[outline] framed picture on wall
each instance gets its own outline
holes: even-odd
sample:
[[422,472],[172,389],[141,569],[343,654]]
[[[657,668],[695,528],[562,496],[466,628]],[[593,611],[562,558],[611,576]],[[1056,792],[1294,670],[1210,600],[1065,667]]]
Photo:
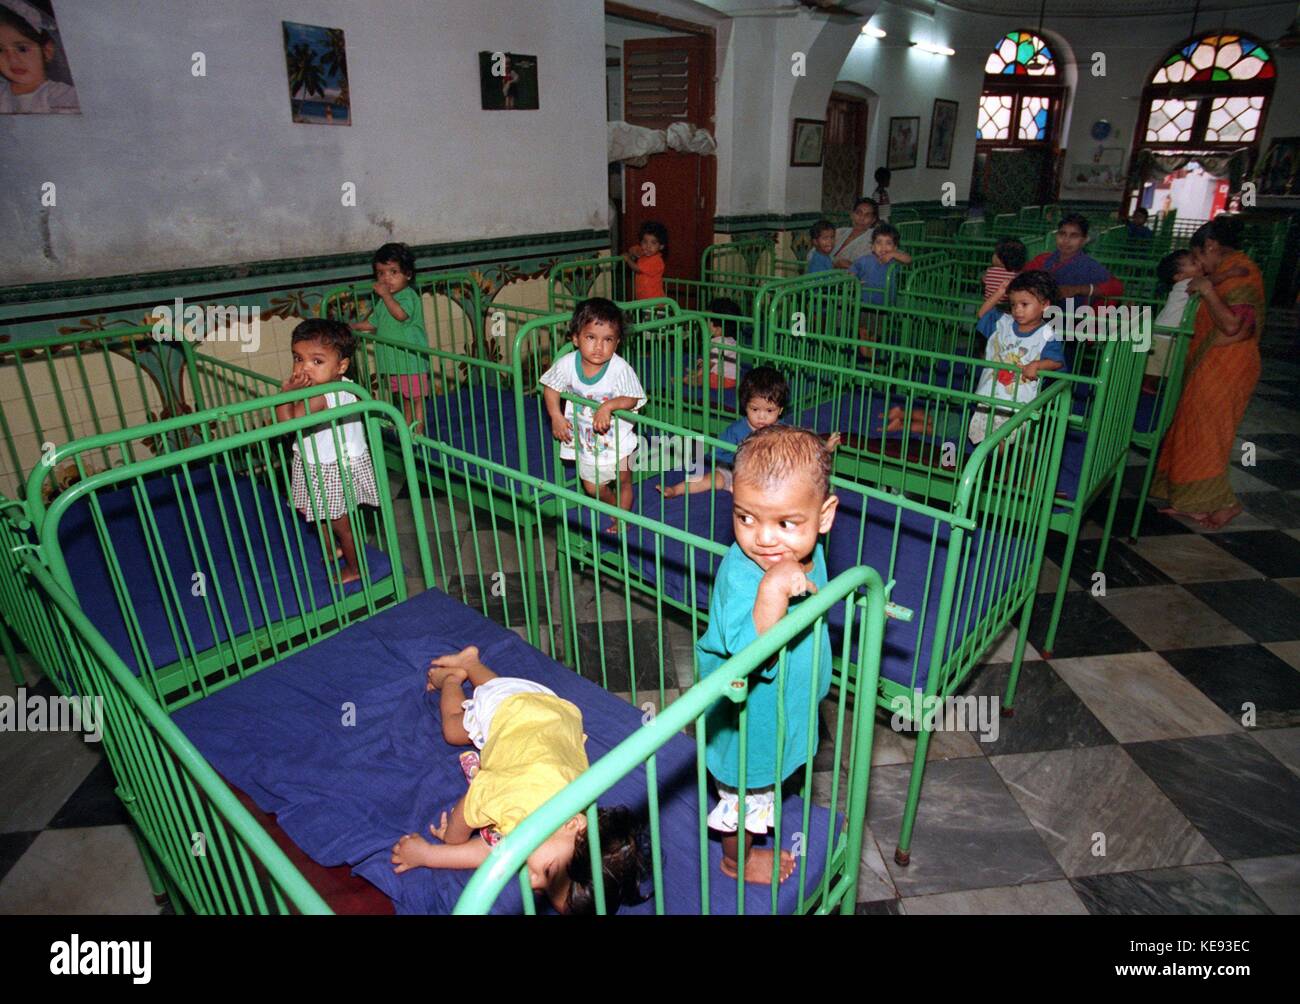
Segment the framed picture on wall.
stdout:
[[790,166],[822,166],[824,148],[825,120],[816,120],[795,118],[794,123],[790,162]]
[[351,126],[350,97],[343,30],[285,21],[282,25],[293,122],[297,123]]
[[479,52],[481,100],[483,110],[539,110],[538,59],[534,56],[496,51],[490,52]]
[[959,103],[942,99],[935,99],[933,109],[927,157],[927,168],[950,169],[956,131]]
[[1269,196],[1300,197],[1300,137],[1273,138],[1256,176],[1259,194]]
[[0,44],[7,56],[0,64],[0,114],[80,114],[79,102],[51,3],[47,0],[4,0],[0,30]]
[[919,130],[919,115],[911,117],[890,117],[889,122],[887,166],[890,170],[916,168]]

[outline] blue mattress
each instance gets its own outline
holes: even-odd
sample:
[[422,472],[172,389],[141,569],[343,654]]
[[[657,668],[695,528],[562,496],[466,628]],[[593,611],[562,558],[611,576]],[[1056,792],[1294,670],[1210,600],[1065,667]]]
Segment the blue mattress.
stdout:
[[[417,868],[398,876],[390,863],[391,846],[406,832],[428,833],[428,825],[453,806],[466,789],[456,749],[442,741],[437,695],[424,692],[428,660],[475,643],[485,663],[500,672],[541,682],[582,709],[589,757],[593,762],[642,725],[642,712],[546,657],[513,634],[438,591],[427,591],[174,714],[175,721],[220,774],[251,797],[313,859],[326,867],[347,864],[391,898],[398,913],[449,914],[471,872]],[[659,751],[657,760],[666,910],[677,914],[699,911],[698,805],[694,740],[680,734]],[[813,807],[806,859],[808,891],[822,874],[829,811]],[[735,912],[735,884],[720,874],[721,844],[710,841],[711,909],[718,913]],[[639,767],[601,799],[601,805],[623,804],[642,813],[646,805],[645,773]],[[521,913],[518,883],[512,879],[497,901],[494,913]],[[802,801],[786,798],[784,847],[802,822]],[[747,888],[746,911],[767,912],[770,896],[768,887]],[[780,887],[780,908],[792,912],[798,896],[798,874]],[[339,710],[346,701],[356,706],[356,725],[342,728]],[[628,912],[653,913],[652,901]]]
[[[824,541],[829,576],[866,563],[888,580],[891,568],[896,583],[890,599],[916,614],[911,622],[891,619],[886,622],[881,676],[901,684],[923,687],[928,673],[948,545],[949,525],[885,501],[838,490],[840,501],[834,525]],[[711,517],[708,493],[664,500],[655,487],[658,477],[638,483],[635,510],[672,526],[729,546],[734,541],[730,493],[717,492]],[[670,599],[686,604],[691,590],[690,569],[683,545],[645,533],[629,525],[626,530],[628,570],[657,586]],[[706,611],[718,558],[702,549],[695,554],[695,607]],[[992,581],[982,587],[982,604],[971,608],[970,622],[1004,591]],[[836,605],[829,619],[837,654],[843,623],[843,607]],[[621,542],[611,534],[598,533],[603,551],[621,556]],[[569,513],[569,522],[590,539],[590,526],[585,511]],[[967,538],[971,554],[977,553],[984,535],[978,532]],[[683,480],[683,474],[664,475],[665,484]],[[958,631],[951,644],[959,644],[964,632]],[[893,543],[896,520],[898,528],[897,550]]]
[[[153,477],[145,482],[150,509],[159,533],[167,580],[185,613],[192,642],[179,647],[193,654],[267,623],[251,584],[259,582],[272,623],[301,612],[289,569],[301,567],[291,520],[302,522],[303,550],[316,609],[332,604],[327,564],[315,528],[269,491],[218,466],[215,477],[211,468],[191,468],[193,496],[183,484],[179,496],[170,477]],[[138,517],[131,487],[96,494],[123,576],[132,609],[154,666],[165,666],[180,658],[177,641],[170,630],[144,529]],[[59,541],[84,611],[131,670],[139,671],[87,500],[82,499],[69,509],[59,525]],[[194,572],[205,573],[207,595],[214,600],[221,587],[230,613],[230,629],[215,615],[210,621],[204,601],[191,593]],[[393,569],[387,555],[369,545],[364,549],[372,584],[389,578]],[[222,508],[234,522],[238,505],[250,529],[248,548],[236,534],[233,549],[222,531]],[[186,520],[194,536],[202,525],[212,557],[191,555],[185,534]],[[277,510],[284,519],[294,561],[283,544]],[[247,612],[239,599],[236,581],[250,587]],[[266,524],[268,541],[254,531],[259,511]],[[352,583],[344,592],[359,592],[361,583]],[[299,576],[299,588],[306,594],[306,582]],[[282,595],[276,600],[276,581]]]
[[[512,391],[479,386],[460,388],[449,394],[433,396],[427,400],[425,430],[429,437],[485,459],[516,469],[520,469],[520,451],[516,421],[516,400]],[[535,395],[525,399],[525,446],[529,475],[554,481],[555,465],[550,426],[541,398]],[[499,474],[493,474],[492,479],[499,487],[517,489],[519,484]],[[430,463],[441,466],[443,458],[431,456]],[[451,464],[459,470],[460,461]],[[422,468],[417,457],[417,469]]]

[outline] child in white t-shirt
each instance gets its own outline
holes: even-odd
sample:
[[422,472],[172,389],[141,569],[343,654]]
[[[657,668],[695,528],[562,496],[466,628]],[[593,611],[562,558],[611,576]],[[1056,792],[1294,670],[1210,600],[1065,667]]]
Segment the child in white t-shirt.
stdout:
[[[632,506],[632,485],[630,459],[639,442],[630,421],[612,418],[615,411],[637,411],[646,403],[646,395],[634,370],[617,353],[625,325],[621,309],[609,299],[591,298],[577,305],[568,331],[577,351],[563,355],[540,377],[554,438],[562,442],[561,458],[577,460],[578,473],[586,491],[603,502],[630,510]],[[570,394],[598,402],[596,410],[586,405],[575,410],[573,401],[562,401],[561,394]],[[618,521],[614,521],[605,532],[617,532]]]
[[[992,291],[980,309],[977,329],[988,338],[985,355],[988,361],[1014,365],[1016,371],[989,368],[984,371],[977,389],[979,395],[1007,401],[1030,402],[1040,391],[1039,375],[1044,372],[1063,369],[1065,365],[1063,344],[1043,314],[1059,297],[1059,288],[1050,274],[1040,270],[1030,270],[1019,274]],[[990,428],[988,407],[980,407],[972,417],[969,432],[971,442],[978,443],[1010,417],[1010,411],[999,409]],[[1010,299],[1010,314],[996,310],[997,304],[1004,298]]]
[[[307,518],[321,523],[328,520],[337,544],[336,556],[343,561],[339,584],[357,581],[361,576],[349,512],[356,504],[379,505],[378,490],[361,420],[351,420],[313,433],[294,438],[291,489],[293,505]],[[355,348],[355,338],[345,323],[328,319],[310,319],[299,324],[292,333],[291,344],[294,363],[292,374],[280,387],[283,392],[345,380]],[[286,421],[357,401],[357,396],[346,392],[333,392],[275,406],[276,421]]]

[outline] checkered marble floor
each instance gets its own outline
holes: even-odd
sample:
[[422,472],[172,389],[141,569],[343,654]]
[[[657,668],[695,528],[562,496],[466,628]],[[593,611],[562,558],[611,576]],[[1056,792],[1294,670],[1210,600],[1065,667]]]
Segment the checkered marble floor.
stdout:
[[[1091,566],[1101,528],[1094,522],[1085,530],[1052,662],[1038,656],[1064,544],[1055,534],[1049,542],[1038,607],[1018,688],[1015,718],[1000,719],[997,741],[983,742],[973,733],[938,733],[932,744],[909,867],[897,866],[893,854],[909,777],[913,738],[893,731],[884,715],[877,724],[859,900],[860,913],[1196,914],[1300,912],[1300,332],[1295,311],[1274,311],[1265,344],[1263,376],[1240,430],[1240,443],[1253,445],[1254,466],[1234,465],[1232,477],[1247,514],[1214,533],[1147,509],[1139,542],[1126,543],[1143,457],[1132,457],[1102,595],[1094,595]],[[0,733],[0,913],[157,913],[109,771],[97,750],[73,735]],[[999,695],[1005,687],[1013,638],[1008,636],[974,676],[967,693]],[[679,675],[689,664],[689,636],[672,640]],[[7,673],[0,673],[0,693],[14,693]]]

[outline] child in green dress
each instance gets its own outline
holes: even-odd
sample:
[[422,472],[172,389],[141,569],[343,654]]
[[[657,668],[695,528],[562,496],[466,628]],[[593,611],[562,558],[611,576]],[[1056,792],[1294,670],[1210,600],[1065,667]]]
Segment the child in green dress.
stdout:
[[[373,289],[378,299],[368,319],[351,325],[355,331],[374,333],[416,349],[427,349],[429,345],[424,323],[421,296],[412,284],[415,276],[414,255],[404,243],[388,243],[378,248],[372,259],[376,279]],[[407,351],[384,343],[375,343],[375,366],[378,377],[388,379],[390,392],[401,397],[405,421],[416,433],[423,427],[424,404],[429,392],[429,359],[423,352]]]

